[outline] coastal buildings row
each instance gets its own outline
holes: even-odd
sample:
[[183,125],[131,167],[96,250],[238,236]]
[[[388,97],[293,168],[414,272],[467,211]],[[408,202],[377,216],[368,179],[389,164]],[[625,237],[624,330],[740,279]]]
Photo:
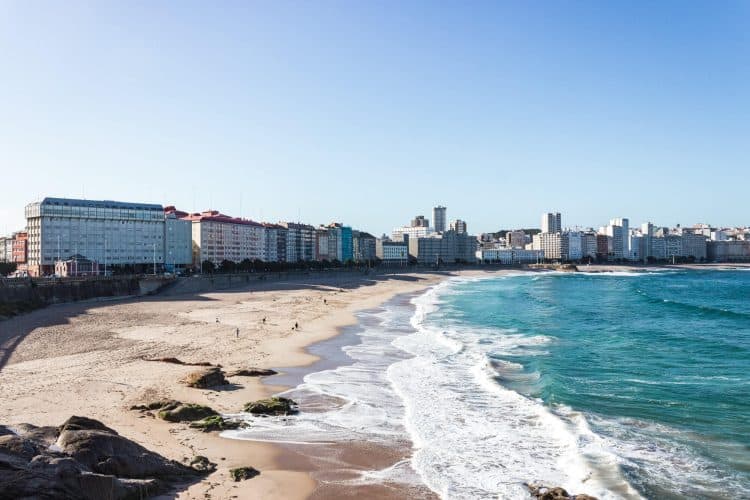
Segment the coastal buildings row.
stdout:
[[0,238],[0,262],[13,262],[20,271],[32,275],[105,273],[118,267],[131,266],[135,272],[178,271],[189,268],[198,269],[207,261],[216,267],[228,262],[292,263],[318,261],[371,263],[377,261],[388,265],[462,263],[524,264],[545,261],[659,261],[692,260],[733,261],[750,260],[750,230],[717,228],[702,224],[687,228],[658,227],[648,222],[632,229],[628,218],[615,218],[599,229],[563,229],[561,213],[557,212],[542,214],[541,229],[514,230],[482,235],[478,238],[469,234],[467,223],[459,218],[448,222],[446,207],[438,205],[432,209],[432,221],[419,214],[407,225],[395,228],[391,235],[380,238],[337,222],[316,226],[295,222],[266,223],[228,216],[214,209],[194,214],[155,204],[51,198],[26,206],[26,229]]
[[177,271],[188,268],[197,268],[206,260],[218,267],[225,261],[238,263],[245,260],[269,262],[330,261],[370,261],[376,258],[376,238],[370,234],[339,223],[316,227],[295,222],[265,223],[228,216],[214,210],[193,214],[155,204],[52,198],[46,198],[25,207],[26,231],[0,239],[0,260],[19,264],[19,268],[31,275],[106,273],[108,269],[129,265],[142,270]]

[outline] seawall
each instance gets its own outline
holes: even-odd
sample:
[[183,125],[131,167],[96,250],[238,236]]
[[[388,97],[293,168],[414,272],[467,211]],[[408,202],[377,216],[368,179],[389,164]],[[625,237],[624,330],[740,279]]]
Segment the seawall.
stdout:
[[158,276],[128,276],[118,277],[111,277],[55,279],[0,279],[0,319],[56,303],[70,302],[97,298],[139,296],[153,294],[174,281],[174,278]]

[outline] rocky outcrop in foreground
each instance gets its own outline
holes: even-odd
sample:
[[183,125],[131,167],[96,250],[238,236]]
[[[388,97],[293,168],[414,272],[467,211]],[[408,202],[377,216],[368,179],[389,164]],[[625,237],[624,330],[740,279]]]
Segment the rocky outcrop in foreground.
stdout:
[[282,397],[271,397],[271,398],[260,400],[245,404],[244,411],[252,414],[261,415],[290,415],[298,413],[297,407],[297,403],[290,399]]
[[526,484],[526,486],[529,490],[532,497],[541,500],[596,500],[598,498],[584,494],[571,495],[564,489],[560,487],[549,487],[541,485],[530,484]]
[[28,424],[0,427],[0,498],[27,498],[42,499],[65,498],[113,500],[148,497],[168,490],[176,484],[193,481],[205,472],[165,458],[123,437],[100,422],[89,418],[73,416],[59,427],[38,427]]
[[218,367],[215,366],[190,373],[183,381],[187,386],[195,388],[201,388],[205,389],[220,386],[228,385],[230,381],[226,380],[224,372]]

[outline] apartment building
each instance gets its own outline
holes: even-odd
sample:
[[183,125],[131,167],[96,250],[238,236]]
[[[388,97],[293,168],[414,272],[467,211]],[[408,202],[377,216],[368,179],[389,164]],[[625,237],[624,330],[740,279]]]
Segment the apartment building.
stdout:
[[311,225],[301,223],[285,222],[280,222],[279,225],[286,229],[286,262],[292,263],[301,262],[310,262],[316,259],[316,228]]
[[398,242],[380,239],[376,239],[376,256],[385,264],[390,264],[407,265],[409,256],[408,245],[406,242]]
[[210,210],[197,214],[190,215],[184,218],[192,223],[193,263],[197,268],[202,262],[209,261],[218,266],[222,261],[226,260],[238,263],[246,259],[253,260],[263,260],[265,248],[265,229],[261,223],[245,219],[231,217],[214,210]]
[[40,202],[30,203],[25,209],[28,236],[27,245],[28,273],[34,277],[54,273],[55,261],[66,260],[76,254],[104,265],[125,265],[146,266],[164,264],[164,213],[161,205],[154,204],[57,198],[47,197]]
[[467,225],[465,221],[458,219],[456,219],[450,223],[450,230],[456,231],[458,233],[466,234],[467,232]]
[[373,261],[376,257],[376,238],[372,235],[366,232],[357,230],[352,230],[352,237],[353,259],[356,262],[368,262]]
[[526,244],[526,235],[524,231],[520,230],[516,230],[512,231],[508,231],[506,234],[506,246],[510,248],[524,248]]
[[476,257],[481,263],[497,263],[510,265],[517,264],[537,263],[544,260],[544,250],[530,250],[519,248],[488,248],[477,250]]
[[409,238],[408,244],[409,250],[409,255],[417,259],[417,263],[424,264],[454,263],[461,262],[475,262],[476,258],[477,241],[476,237],[463,233],[458,233],[453,230],[449,230],[437,235],[437,233],[427,237]]

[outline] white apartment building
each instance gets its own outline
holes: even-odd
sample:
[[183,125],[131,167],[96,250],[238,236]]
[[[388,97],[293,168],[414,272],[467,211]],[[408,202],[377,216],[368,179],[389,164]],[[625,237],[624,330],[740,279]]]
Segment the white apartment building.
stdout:
[[407,264],[409,255],[408,252],[408,246],[405,242],[383,241],[381,238],[376,241],[376,256],[385,263],[390,263]]
[[53,274],[56,260],[65,260],[74,255],[79,255],[102,265],[102,269],[109,265],[162,265],[164,260],[164,212],[161,205],[152,204],[54,198],[49,197],[26,206],[25,211],[28,234],[28,273],[33,276]]
[[544,250],[529,250],[517,248],[488,248],[486,249],[481,249],[476,252],[476,258],[483,263],[496,263],[512,265],[513,264],[536,263],[540,262],[544,260]]
[[410,239],[427,237],[435,233],[432,228],[425,226],[404,226],[402,227],[394,228],[392,232],[392,240],[403,242],[405,234]]
[[630,239],[629,220],[626,218],[617,218],[610,220],[610,224],[606,228],[606,234],[612,238],[613,246],[613,257],[616,259],[630,259]]
[[238,263],[246,259],[253,260],[263,260],[264,256],[266,231],[262,224],[249,220],[238,218],[234,218],[221,214],[217,211],[207,211],[200,214],[195,214],[185,218],[192,222],[192,237],[194,246],[193,259],[196,266],[207,260],[218,266],[222,261],[227,260]]

